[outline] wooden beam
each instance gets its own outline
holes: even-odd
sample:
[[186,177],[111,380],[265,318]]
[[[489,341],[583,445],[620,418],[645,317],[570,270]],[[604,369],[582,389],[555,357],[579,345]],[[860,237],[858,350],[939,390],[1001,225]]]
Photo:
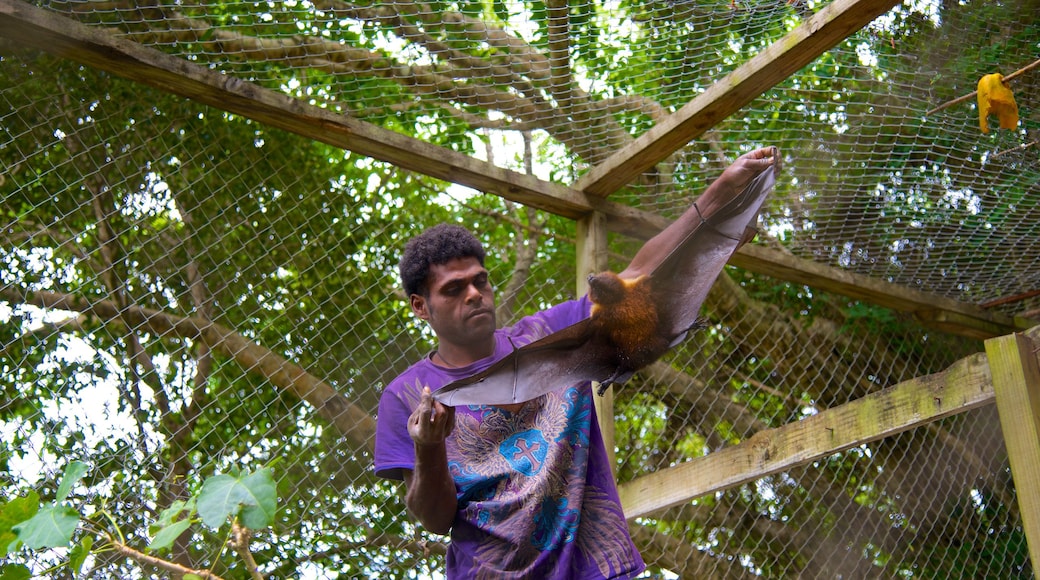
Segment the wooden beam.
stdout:
[[900,0],[835,0],[782,38],[714,84],[665,120],[589,171],[574,183],[574,188],[595,196],[605,197],[631,183],[638,176],[737,111],[897,4]]
[[[790,254],[758,245],[746,244],[730,260],[730,264],[755,273],[864,301],[902,312],[911,313],[923,325],[953,334],[978,339],[985,339],[1031,328],[1037,321],[1018,317],[1014,318],[967,303],[880,280],[796,257]],[[623,214],[614,212],[612,208],[603,210],[608,218],[609,229],[643,240],[648,239],[667,226],[669,220],[632,208],[627,208]],[[589,197],[594,206],[600,202],[594,197]]]
[[729,263],[756,273],[861,300],[898,311],[912,313],[919,322],[933,328],[971,338],[984,339],[1030,328],[1036,321],[1005,316],[997,312],[987,311],[975,305],[890,283],[878,279],[798,258],[780,251],[747,244],[732,259]]
[[[20,0],[0,0],[0,35],[19,46],[35,48],[265,124],[423,174],[482,191],[573,219],[579,218],[593,209],[583,194],[564,186],[498,167],[478,159],[324,109],[286,95],[113,35],[103,28],[93,28]],[[597,207],[610,211],[615,206],[598,203]]]
[[736,445],[639,478],[618,486],[626,518],[645,517],[704,495],[717,492],[818,460],[836,453],[990,403],[995,398],[985,355],[980,353],[962,359],[941,373],[912,379],[854,401],[778,428],[765,430]]
[[[35,48],[288,131],[446,181],[463,185],[572,219],[580,219],[593,211],[602,213],[610,230],[645,240],[666,227],[668,220],[656,215],[519,173],[440,147],[293,99],[285,95],[112,35],[102,29],[92,28],[19,0],[0,0],[0,36],[18,46]],[[988,338],[1031,327],[1032,321],[1014,320],[970,305],[859,276],[756,246],[746,245],[731,262],[750,271],[915,313],[924,322],[953,334]]]
[[1017,333],[985,341],[985,347],[991,369],[997,406],[1019,506],[1021,524],[1026,536],[1035,577],[1040,578],[1040,366],[1037,359],[1037,345],[1027,336]]

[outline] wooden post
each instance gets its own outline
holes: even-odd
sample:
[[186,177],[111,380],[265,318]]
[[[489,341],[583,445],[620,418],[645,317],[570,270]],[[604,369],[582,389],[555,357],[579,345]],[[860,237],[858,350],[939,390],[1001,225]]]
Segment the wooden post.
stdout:
[[1020,332],[987,340],[985,346],[991,372],[997,406],[1020,509],[1022,526],[1026,535],[1034,575],[1040,579],[1040,367],[1037,360],[1037,348],[1030,338]]
[[[576,221],[576,245],[577,295],[582,295],[588,290],[587,275],[608,269],[607,228],[605,213],[593,212]],[[602,397],[594,396],[597,418],[604,441],[611,470],[615,473],[615,425],[613,407],[614,390],[611,385]]]

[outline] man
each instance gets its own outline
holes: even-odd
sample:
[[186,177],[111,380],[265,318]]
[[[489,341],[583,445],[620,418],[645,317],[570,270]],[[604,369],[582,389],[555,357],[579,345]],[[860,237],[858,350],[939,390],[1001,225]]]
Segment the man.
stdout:
[[[527,317],[511,328],[496,329],[493,293],[484,264],[485,251],[473,235],[461,227],[440,224],[409,241],[400,264],[401,277],[413,313],[430,325],[437,337],[437,348],[389,384],[380,399],[374,464],[377,475],[406,482],[405,504],[429,532],[452,535],[446,562],[447,578],[630,578],[644,571],[644,563],[630,538],[594,412],[592,388],[589,384],[567,385],[524,404],[446,408],[430,394],[445,385],[485,369],[514,349],[589,317],[591,305],[587,295]],[[658,255],[668,250],[701,219],[694,208],[644,245],[620,276],[627,279],[641,276]],[[756,175],[774,163],[775,148],[764,148],[741,156],[711,187],[726,195],[735,195]]]

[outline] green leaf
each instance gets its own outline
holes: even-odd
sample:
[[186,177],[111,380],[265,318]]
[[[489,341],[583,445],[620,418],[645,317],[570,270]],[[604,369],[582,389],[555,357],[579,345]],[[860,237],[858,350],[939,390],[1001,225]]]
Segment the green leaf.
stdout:
[[4,551],[4,555],[10,554],[18,548],[20,541],[17,534],[13,531],[13,527],[32,518],[39,511],[40,500],[37,492],[30,490],[26,497],[15,498],[0,506],[0,546]]
[[170,548],[176,539],[186,530],[191,526],[191,519],[183,519],[160,528],[146,549],[150,551],[160,551]]
[[166,509],[161,512],[157,522],[150,527],[150,532],[154,533],[158,530],[174,523],[179,515],[186,510],[188,511],[187,519],[195,512],[195,499],[191,498],[186,501],[179,500],[175,501]]
[[86,558],[90,553],[92,547],[93,537],[88,535],[84,535],[80,542],[70,551],[69,560],[69,565],[72,571],[73,576],[79,575]]
[[57,493],[56,502],[61,502],[65,500],[70,492],[73,486],[88,472],[89,468],[88,464],[78,461],[72,461],[66,467],[60,484]]
[[238,479],[230,475],[223,474],[213,476],[206,479],[197,499],[198,512],[205,525],[214,529],[219,527],[226,521],[229,516],[237,513],[241,505],[246,504],[252,500],[247,491],[240,485]]
[[205,481],[197,499],[197,510],[203,521],[208,527],[217,528],[223,524],[229,516],[237,515],[243,507],[243,524],[252,529],[266,527],[273,520],[276,504],[276,490],[271,469],[263,468],[252,474],[222,475],[212,476]]
[[255,473],[248,475],[242,479],[242,485],[248,489],[251,495],[255,500],[255,504],[244,507],[241,512],[240,516],[242,524],[253,530],[265,528],[273,523],[277,505],[277,492],[272,470],[268,468],[262,468]]
[[6,532],[0,534],[0,545],[3,549],[4,554],[8,555],[17,550],[20,544],[20,540],[18,540],[17,535],[10,531]]
[[79,515],[77,511],[70,507],[54,505],[47,505],[40,509],[32,518],[13,527],[19,539],[31,549],[65,547],[71,542],[72,536],[79,522]]
[[183,575],[183,580],[203,580],[201,576],[192,573],[188,573]]
[[0,568],[0,580],[29,580],[31,577],[31,573],[28,568],[20,564],[8,564]]

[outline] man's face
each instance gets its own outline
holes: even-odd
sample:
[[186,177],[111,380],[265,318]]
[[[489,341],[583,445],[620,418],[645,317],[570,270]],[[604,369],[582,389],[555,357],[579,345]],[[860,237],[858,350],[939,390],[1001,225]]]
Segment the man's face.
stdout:
[[431,265],[425,296],[417,294],[411,295],[411,306],[416,315],[429,323],[437,335],[439,341],[459,348],[485,350],[493,344],[490,339],[496,327],[494,298],[487,271],[475,257],[453,259],[445,264]]

